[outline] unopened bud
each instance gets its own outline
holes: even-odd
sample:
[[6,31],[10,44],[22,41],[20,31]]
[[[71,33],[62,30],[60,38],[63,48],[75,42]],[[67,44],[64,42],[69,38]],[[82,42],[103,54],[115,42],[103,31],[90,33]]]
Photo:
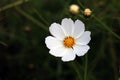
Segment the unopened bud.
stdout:
[[84,11],[84,15],[88,17],[89,16],[91,15],[92,11],[88,8],[87,7]]
[[72,6],[71,4],[69,8],[71,13],[74,14],[78,14],[79,12],[79,6],[75,4],[72,4]]

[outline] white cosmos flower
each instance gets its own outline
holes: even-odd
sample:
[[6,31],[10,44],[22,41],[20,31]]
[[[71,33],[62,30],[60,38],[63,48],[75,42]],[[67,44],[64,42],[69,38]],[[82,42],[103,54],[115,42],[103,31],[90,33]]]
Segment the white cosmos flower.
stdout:
[[92,33],[89,31],[85,31],[85,28],[84,23],[79,20],[77,20],[74,22],[69,18],[64,18],[61,23],[61,25],[57,23],[50,24],[52,25],[49,28],[49,30],[52,35],[53,36],[49,36],[45,38],[45,42],[47,47],[50,49],[49,53],[54,56],[58,57],[62,57],[62,61],[67,62],[67,61],[71,61],[75,59],[76,55],[78,56],[82,56],[86,53],[87,53],[90,48],[87,44],[88,44],[91,39],[90,34]]

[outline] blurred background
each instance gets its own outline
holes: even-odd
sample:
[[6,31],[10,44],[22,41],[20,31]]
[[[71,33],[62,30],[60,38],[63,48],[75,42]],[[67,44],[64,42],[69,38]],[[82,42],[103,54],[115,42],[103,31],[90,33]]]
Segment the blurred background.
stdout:
[[[54,22],[61,23],[62,18],[71,18],[74,20],[78,19],[82,20],[85,24],[87,30],[91,31],[91,36],[92,40],[89,44],[91,48],[88,52],[88,63],[87,80],[119,80],[120,74],[120,39],[118,35],[120,35],[120,0],[0,0],[0,80],[83,80],[84,72],[85,56],[81,57],[77,57],[74,61],[68,62],[62,62],[61,59],[53,56],[48,53],[49,51],[45,44],[45,36],[46,38],[50,34],[48,30],[49,26]],[[73,16],[69,10],[69,6],[72,4],[76,4],[80,7],[80,11],[78,14],[74,14]],[[83,12],[85,8],[89,8],[92,10],[92,14],[94,14],[100,21],[96,20],[92,15],[88,18],[84,17]],[[107,25],[107,28],[104,27],[104,24]],[[83,5],[84,7],[81,6]],[[99,22],[101,21],[102,23]]]

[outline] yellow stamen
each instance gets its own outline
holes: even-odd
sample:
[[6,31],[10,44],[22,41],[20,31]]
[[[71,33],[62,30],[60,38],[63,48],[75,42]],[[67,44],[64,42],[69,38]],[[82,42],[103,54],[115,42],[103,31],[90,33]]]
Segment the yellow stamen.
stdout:
[[75,43],[75,41],[73,37],[69,36],[67,37],[63,40],[63,42],[64,46],[68,48],[74,47],[73,46]]

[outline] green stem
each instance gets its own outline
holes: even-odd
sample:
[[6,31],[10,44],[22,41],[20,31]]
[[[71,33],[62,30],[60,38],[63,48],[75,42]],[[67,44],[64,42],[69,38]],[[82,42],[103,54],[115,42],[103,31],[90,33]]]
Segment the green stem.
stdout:
[[57,80],[61,80],[60,75],[61,77],[62,69],[62,63],[59,59],[57,69]]
[[72,67],[75,71],[79,80],[82,80],[82,76],[81,75],[79,69],[76,64],[77,63],[73,62],[69,64],[71,65],[69,66],[73,66]]
[[117,70],[116,68],[117,60],[116,52],[115,48],[112,37],[113,36],[109,35],[109,50],[111,54],[111,60],[112,58],[111,65],[113,68],[114,73],[113,71],[114,79],[115,80],[117,80],[118,76],[117,72],[116,74]]
[[21,4],[29,1],[30,0],[19,0],[15,2],[14,2],[2,7],[0,7],[0,12],[13,7],[17,6]]
[[42,19],[43,22],[45,22],[45,24],[49,25],[49,24],[45,19],[38,11],[38,10],[33,7],[32,7],[34,12],[37,14],[40,19]]
[[[118,35],[114,32],[105,24],[99,19],[93,15],[94,19],[100,23],[104,28],[113,34],[116,38],[120,39],[120,36]],[[85,8],[79,0],[77,0],[79,4],[82,8]],[[80,17],[81,17],[81,16],[80,15]]]
[[0,44],[5,45],[3,46],[7,46],[7,44],[1,41],[0,40]]
[[88,65],[87,53],[85,56],[85,64],[84,75],[84,80],[87,80],[87,63]]
[[26,13],[22,10],[20,8],[16,8],[17,11],[30,20],[43,29],[48,32],[48,28],[44,27],[46,26],[44,25],[37,20],[33,17]]
[[119,36],[114,32],[105,24],[99,19],[93,15],[93,18],[97,21],[107,30],[113,34],[116,38],[120,39],[120,36]]
[[85,8],[80,1],[81,0],[77,0],[78,4],[84,9]]

